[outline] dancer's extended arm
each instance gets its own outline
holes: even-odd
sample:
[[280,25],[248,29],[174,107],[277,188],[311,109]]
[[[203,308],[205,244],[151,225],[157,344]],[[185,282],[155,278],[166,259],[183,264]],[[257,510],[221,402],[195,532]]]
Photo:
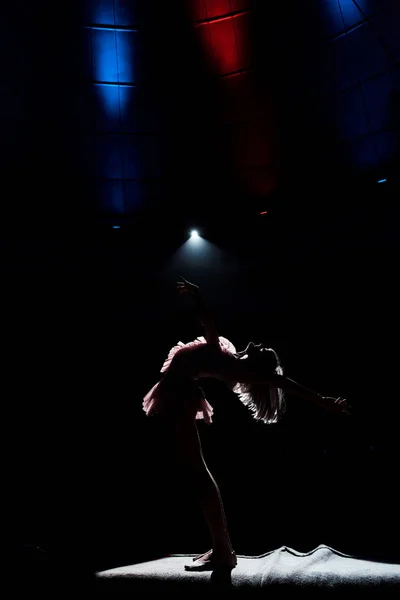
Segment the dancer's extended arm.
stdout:
[[339,397],[339,398],[324,396],[316,392],[311,390],[289,378],[282,375],[273,375],[271,384],[283,390],[285,393],[295,395],[320,406],[330,412],[350,414],[348,405],[346,399]]
[[281,389],[287,394],[300,397],[329,411],[340,414],[350,414],[350,410],[348,405],[346,399],[339,397],[339,398],[324,396],[314,391],[309,389],[293,380],[283,375],[272,374],[267,376],[257,373],[251,366],[249,367],[241,360],[242,375],[243,383],[268,384]]

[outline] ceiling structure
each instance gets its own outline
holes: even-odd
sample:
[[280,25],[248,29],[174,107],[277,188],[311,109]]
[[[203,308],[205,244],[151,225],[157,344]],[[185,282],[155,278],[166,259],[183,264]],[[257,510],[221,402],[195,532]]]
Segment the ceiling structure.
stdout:
[[302,186],[319,179],[327,181],[365,174],[385,178],[393,171],[398,152],[399,103],[400,9],[397,2],[362,0],[317,0],[288,4],[246,0],[190,0],[175,3],[139,2],[115,0],[87,1],[85,15],[85,52],[90,94],[86,95],[86,136],[85,156],[92,156],[90,175],[94,177],[97,210],[120,217],[170,206],[190,211],[190,204],[225,210],[244,199],[260,209],[267,198],[290,181]]
[[141,214],[160,214],[190,221],[193,216],[242,215],[261,212],[279,197],[289,196],[294,206],[300,197],[339,192],[352,180],[373,185],[379,180],[395,178],[399,161],[400,4],[394,0],[312,0],[288,3],[254,0],[84,0],[81,11],[66,10],[62,19],[55,20],[50,1],[44,0],[36,6],[23,1],[12,7],[3,37],[6,80],[10,82],[2,102],[3,178],[9,180],[10,206],[18,214],[47,213],[105,219],[117,223],[137,218]]

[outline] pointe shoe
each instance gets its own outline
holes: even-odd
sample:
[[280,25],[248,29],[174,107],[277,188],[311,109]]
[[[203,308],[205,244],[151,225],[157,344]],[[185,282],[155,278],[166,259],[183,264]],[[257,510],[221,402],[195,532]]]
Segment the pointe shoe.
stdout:
[[222,557],[214,557],[212,553],[210,554],[209,558],[202,558],[207,555],[202,555],[191,563],[185,565],[185,571],[207,571],[219,569],[233,569],[237,564],[237,559],[236,555],[233,550],[230,554]]
[[193,562],[198,560],[212,553],[212,550],[210,550],[198,555],[192,558]]

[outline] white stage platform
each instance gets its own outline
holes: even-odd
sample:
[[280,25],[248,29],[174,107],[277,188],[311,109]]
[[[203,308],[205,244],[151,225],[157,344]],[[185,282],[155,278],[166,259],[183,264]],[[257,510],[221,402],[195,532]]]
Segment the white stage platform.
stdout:
[[400,564],[376,562],[345,555],[325,545],[321,545],[308,553],[301,553],[285,546],[257,557],[238,556],[237,568],[231,570],[192,572],[185,571],[184,566],[192,560],[193,555],[172,555],[149,561],[96,572],[96,590],[100,592],[110,592],[114,591],[174,593],[178,592],[208,594],[214,591],[221,593],[263,593],[266,597],[271,598],[271,592],[280,593],[286,590],[294,592],[316,593],[350,591],[356,593],[375,593],[380,596],[389,594],[400,599]]

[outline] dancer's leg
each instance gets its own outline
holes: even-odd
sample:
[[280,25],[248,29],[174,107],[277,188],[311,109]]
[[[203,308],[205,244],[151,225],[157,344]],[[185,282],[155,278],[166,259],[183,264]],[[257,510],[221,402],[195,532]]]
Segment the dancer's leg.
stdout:
[[236,557],[232,547],[228,531],[222,499],[216,482],[205,463],[195,419],[190,416],[184,416],[170,422],[171,432],[173,436],[177,460],[192,483],[193,489],[199,500],[210,531],[213,546],[212,550],[194,561],[192,568],[196,569],[206,566],[236,566]]

